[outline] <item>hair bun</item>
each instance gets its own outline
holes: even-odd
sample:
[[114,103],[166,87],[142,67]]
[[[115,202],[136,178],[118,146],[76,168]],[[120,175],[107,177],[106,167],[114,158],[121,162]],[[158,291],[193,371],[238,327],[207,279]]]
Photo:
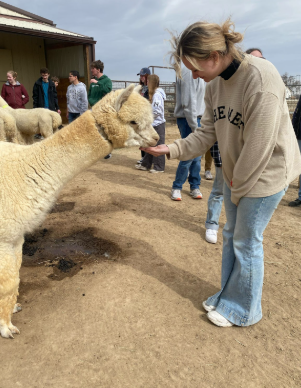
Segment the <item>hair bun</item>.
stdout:
[[229,17],[222,25],[221,28],[227,42],[230,42],[234,44],[236,43],[240,43],[243,39],[243,34],[234,31],[235,24],[231,20]]

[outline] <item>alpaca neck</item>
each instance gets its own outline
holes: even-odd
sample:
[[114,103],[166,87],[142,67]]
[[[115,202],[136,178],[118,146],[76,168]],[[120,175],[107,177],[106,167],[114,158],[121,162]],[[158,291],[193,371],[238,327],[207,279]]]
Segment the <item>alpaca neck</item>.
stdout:
[[48,174],[57,182],[56,189],[58,189],[79,173],[90,166],[98,160],[112,151],[112,147],[111,143],[103,138],[99,133],[95,124],[95,120],[89,110],[76,120],[63,129],[59,131],[49,138],[33,146],[40,148],[40,152],[41,165],[47,166]]
[[9,106],[5,100],[0,96],[0,108],[11,109],[13,108],[10,107]]

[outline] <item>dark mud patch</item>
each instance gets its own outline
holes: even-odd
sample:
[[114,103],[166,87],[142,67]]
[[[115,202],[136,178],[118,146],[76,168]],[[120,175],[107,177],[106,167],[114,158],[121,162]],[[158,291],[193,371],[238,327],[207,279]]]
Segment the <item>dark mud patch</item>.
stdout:
[[90,264],[105,261],[116,261],[121,258],[122,254],[120,247],[112,241],[94,236],[95,231],[92,227],[87,229],[70,234],[56,239],[51,237],[51,233],[44,235],[42,231],[30,236],[26,246],[26,252],[31,254],[24,254],[23,261],[23,266],[28,267],[49,267],[53,268],[53,273],[48,276],[52,280],[61,280],[66,277],[72,277],[81,270],[85,266]]
[[22,251],[23,255],[30,256],[34,256],[38,249],[39,248],[38,243],[39,239],[43,238],[48,232],[48,230],[44,228],[45,229],[43,229],[35,234],[30,234],[25,236]]
[[71,211],[73,210],[75,206],[75,202],[63,202],[61,203],[56,203],[56,204],[53,208],[50,213],[60,213],[64,212]]

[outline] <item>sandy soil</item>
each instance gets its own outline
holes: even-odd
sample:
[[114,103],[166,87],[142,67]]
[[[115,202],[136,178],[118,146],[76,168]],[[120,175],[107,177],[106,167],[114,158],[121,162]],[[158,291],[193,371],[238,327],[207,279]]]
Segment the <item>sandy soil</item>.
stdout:
[[[134,165],[140,154],[137,149],[115,150],[112,159],[99,162],[73,180],[62,192],[53,211],[33,236],[28,236],[24,249],[19,301],[24,309],[13,317],[13,322],[22,332],[12,340],[0,339],[1,388],[86,387],[140,387],[248,387],[301,387],[300,329],[301,325],[300,300],[301,281],[300,262],[301,208],[289,208],[288,202],[296,198],[297,181],[293,183],[266,230],[264,242],[265,254],[265,277],[263,295],[264,318],[256,325],[245,328],[217,328],[209,322],[201,306],[202,301],[219,289],[221,261],[222,237],[220,232],[217,245],[206,244],[204,223],[212,181],[202,180],[203,201],[190,199],[188,183],[184,186],[182,202],[172,202],[169,196],[178,161],[168,161],[165,174],[152,174],[136,170]],[[167,143],[178,137],[177,127],[172,126],[167,129]],[[221,227],[225,222],[224,210],[221,216]]]

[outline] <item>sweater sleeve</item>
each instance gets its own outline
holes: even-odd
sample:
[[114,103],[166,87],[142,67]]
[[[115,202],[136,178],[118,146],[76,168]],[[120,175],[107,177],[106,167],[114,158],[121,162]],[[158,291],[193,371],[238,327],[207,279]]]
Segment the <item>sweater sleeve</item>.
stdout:
[[168,145],[170,152],[170,159],[177,158],[180,160],[186,161],[202,155],[217,141],[214,124],[213,110],[211,104],[211,99],[210,92],[209,88],[206,88],[205,99],[206,108],[201,120],[201,127],[198,127],[196,131],[184,139],[180,139],[176,140],[172,145]]
[[277,133],[282,112],[279,103],[278,98],[273,94],[266,92],[259,92],[252,96],[247,102],[244,108],[244,119],[243,146],[234,168],[233,172],[233,176],[231,184],[231,201],[237,205],[240,199],[248,193],[257,182],[265,169],[270,159],[276,145]]
[[108,78],[106,78],[105,83],[103,80],[99,79],[98,83],[100,87],[101,93],[101,98],[112,91],[112,81]]
[[21,86],[21,90],[22,94],[26,97],[23,99],[22,100],[23,105],[26,105],[27,104],[29,100],[29,96],[24,86],[22,84]]

